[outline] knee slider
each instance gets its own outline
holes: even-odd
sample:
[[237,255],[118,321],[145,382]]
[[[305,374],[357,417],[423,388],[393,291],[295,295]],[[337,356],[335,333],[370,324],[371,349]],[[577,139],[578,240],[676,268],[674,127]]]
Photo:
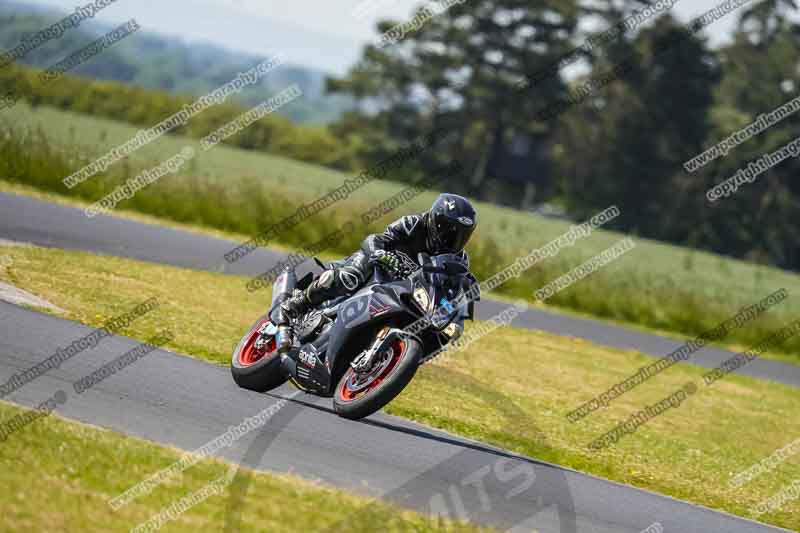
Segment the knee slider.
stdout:
[[363,279],[359,270],[345,267],[346,268],[339,269],[339,281],[346,290],[351,291],[355,290],[362,283]]
[[320,287],[328,289],[333,286],[334,278],[334,272],[331,270],[326,270],[320,275],[318,283]]

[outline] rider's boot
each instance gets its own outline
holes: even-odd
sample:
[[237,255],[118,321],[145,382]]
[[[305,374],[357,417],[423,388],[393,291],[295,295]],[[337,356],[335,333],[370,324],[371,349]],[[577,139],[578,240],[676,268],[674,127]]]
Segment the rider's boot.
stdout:
[[292,320],[301,316],[310,309],[312,305],[307,299],[305,291],[301,292],[296,291],[294,296],[290,297],[281,304],[276,323],[278,327],[278,333],[276,339],[278,353],[284,353],[290,350],[292,343],[292,331],[290,325]]
[[[284,301],[281,306],[282,323],[278,323],[279,328],[278,343],[278,350],[282,352],[288,351],[291,346],[290,320],[298,318],[323,302],[352,292],[353,287],[348,288],[345,284],[336,282],[336,273],[332,270],[326,270],[308,286],[306,290],[298,293]],[[357,275],[350,274],[357,281]]]
[[280,352],[285,352],[289,350],[291,346],[291,333],[290,326],[291,320],[301,317],[311,309],[334,296],[335,289],[330,284],[326,283],[330,277],[324,275],[313,281],[305,291],[300,292],[296,291],[294,295],[286,300],[281,305],[281,313],[283,320],[278,324],[279,328],[279,334],[277,340],[278,345],[276,349]]
[[286,315],[293,319],[295,319],[306,313],[313,305],[309,299],[306,291],[298,293],[284,301],[281,305],[282,309]]

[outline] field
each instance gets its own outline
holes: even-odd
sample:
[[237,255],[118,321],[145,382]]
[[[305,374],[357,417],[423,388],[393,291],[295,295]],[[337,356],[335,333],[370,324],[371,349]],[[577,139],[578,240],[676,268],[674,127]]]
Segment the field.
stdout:
[[[653,359],[641,354],[601,347],[587,342],[534,331],[506,328],[496,331],[449,358],[424,366],[406,391],[389,406],[388,412],[474,439],[614,480],[748,517],[754,507],[800,476],[800,456],[790,457],[769,473],[737,488],[730,485],[731,479],[800,435],[800,391],[792,387],[731,375],[709,387],[703,384],[701,368],[678,364],[579,422],[569,423],[565,414]],[[167,325],[177,336],[165,347],[217,364],[225,364],[240,335],[265,308],[270,298],[268,289],[248,296],[243,278],[71,251],[0,246],[0,257],[6,257],[0,279],[41,296],[67,311],[66,317],[94,327],[152,295],[160,300],[160,308],[134,322],[124,335],[145,341]],[[676,408],[669,410],[600,452],[587,448],[589,443],[647,405],[652,405],[689,382],[697,384],[697,392]],[[762,521],[791,529],[800,529],[800,502],[792,501],[779,510],[759,517]],[[524,422],[509,419],[510,405],[525,415]]]
[[[688,336],[708,330],[781,287],[793,295],[800,286],[797,274],[637,238],[637,248],[591,276],[590,281],[562,291],[547,301],[547,305],[606,319]],[[198,156],[174,176],[167,176],[121,204],[122,208],[177,222],[246,235],[255,235],[273,223],[293,213],[297,207],[342,184],[347,175],[287,159],[220,146]],[[32,109],[21,103],[4,113],[0,122],[0,179],[87,201],[95,201],[112,190],[117,184],[177,153],[185,145],[198,146],[195,140],[167,136],[140,150],[129,159],[69,191],[60,181],[104,151],[134,136],[138,129],[124,124],[43,108]],[[479,202],[479,228],[469,248],[473,269],[480,279],[490,276],[515,260],[569,230],[569,224]],[[275,244],[293,248],[309,246],[348,221],[356,226],[329,253],[345,255],[353,251],[368,231],[380,231],[384,224],[404,213],[426,209],[436,192],[425,192],[370,226],[363,225],[359,215],[404,188],[403,184],[376,180],[275,239]],[[623,237],[612,231],[596,231],[592,236],[550,258],[498,289],[499,295],[534,300],[533,292]],[[762,318],[732,332],[724,343],[735,346],[753,344],[798,315],[800,302],[791,297]],[[782,357],[796,361],[800,351],[800,337],[794,337],[777,349]]]

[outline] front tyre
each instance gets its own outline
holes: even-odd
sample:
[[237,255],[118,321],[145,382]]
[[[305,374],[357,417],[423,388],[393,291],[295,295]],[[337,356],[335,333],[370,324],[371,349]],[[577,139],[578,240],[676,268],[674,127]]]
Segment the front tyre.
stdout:
[[361,374],[355,372],[350,366],[340,380],[334,392],[333,403],[335,412],[340,416],[350,419],[360,419],[377,411],[389,403],[404,389],[414,376],[417,370],[422,351],[419,341],[413,338],[395,340],[369,372]]
[[281,366],[280,355],[277,351],[277,345],[274,337],[269,337],[258,342],[261,335],[258,331],[269,322],[269,314],[261,317],[241,340],[232,354],[231,367],[231,373],[234,380],[240,387],[258,392],[264,392],[275,388],[286,382],[289,376]]

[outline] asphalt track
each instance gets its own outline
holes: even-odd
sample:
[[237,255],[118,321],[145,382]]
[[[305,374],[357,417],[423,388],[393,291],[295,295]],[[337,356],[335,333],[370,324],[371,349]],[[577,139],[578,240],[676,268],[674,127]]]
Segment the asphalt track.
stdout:
[[[781,530],[512,454],[380,413],[358,422],[342,420],[330,411],[330,400],[300,394],[293,397],[256,433],[248,434],[220,452],[221,457],[261,469],[293,473],[367,495],[383,497],[424,512],[435,510],[506,529],[544,533],[638,533],[658,521],[666,532],[697,533],[751,533]],[[265,395],[239,389],[232,381],[227,369],[165,351],[155,351],[79,395],[72,384],[139,343],[116,335],[77,355],[3,398],[33,408],[60,390],[66,392],[66,401],[55,410],[63,416],[191,451],[225,433],[227,429],[295,392],[287,386]],[[91,331],[87,326],[0,302],[0,383],[5,383],[11,376],[32,366]],[[508,424],[535,424],[535,419],[529,419],[509,405]],[[320,524],[320,531],[337,531],[348,524]],[[357,513],[345,521],[358,521]]]
[[[137,345],[137,341],[115,336],[80,354],[3,398],[32,408],[61,389],[68,397],[56,410],[60,415],[192,451],[222,434],[229,428],[284,398],[292,398],[263,428],[220,451],[221,457],[256,468],[282,472],[291,472],[370,496],[377,495],[423,512],[437,511],[504,529],[545,533],[638,533],[657,521],[666,531],[731,533],[781,530],[517,455],[379,413],[359,422],[344,421],[331,412],[329,400],[296,393],[290,386],[263,395],[236,388],[226,369],[159,349],[80,395],[74,391],[71,384]],[[10,195],[0,195],[0,237],[42,245],[93,251],[206,270],[258,274],[281,257],[275,252],[260,250],[230,267],[222,257],[235,243],[109,217],[89,220],[77,210]],[[72,322],[0,302],[0,384],[89,332],[89,328]],[[574,335],[606,344],[640,348],[644,340],[658,353],[664,339],[621,330],[624,341],[613,335],[615,329],[600,323],[531,311],[518,325]],[[521,412],[497,390],[481,390],[479,382],[471,384],[479,396],[492,397],[495,405],[504,405],[507,424],[536,426],[535,414]],[[497,302],[481,302],[478,315],[486,318],[505,306]],[[319,529],[333,531],[336,523]]]
[[[109,216],[99,216],[90,220],[78,209],[39,201],[28,197],[0,193],[0,238],[59,248],[83,250],[196,269],[244,275],[259,275],[285,257],[281,252],[259,248],[233,264],[227,263],[223,255],[241,243]],[[515,318],[513,326],[546,331],[558,335],[575,337],[610,347],[634,350],[660,358],[680,347],[681,341],[588,319],[530,309]],[[800,366],[762,359],[757,359],[737,370],[739,374],[800,387]],[[691,356],[690,362],[706,368],[713,368],[736,354],[716,347],[706,347]],[[477,318],[488,319],[509,306],[505,303],[484,299],[476,307]],[[310,260],[297,269],[302,274],[314,265]]]

